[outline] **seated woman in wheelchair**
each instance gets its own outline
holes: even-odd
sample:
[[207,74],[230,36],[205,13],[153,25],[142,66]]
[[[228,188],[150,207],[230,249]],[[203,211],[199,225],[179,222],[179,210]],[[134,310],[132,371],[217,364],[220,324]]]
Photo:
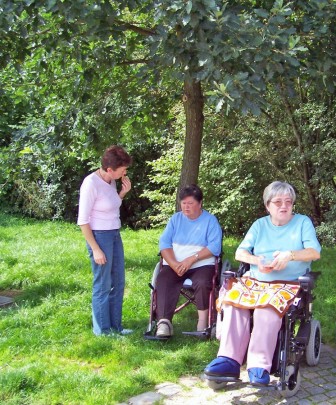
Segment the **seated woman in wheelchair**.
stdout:
[[158,321],[156,334],[158,337],[171,336],[173,333],[172,320],[183,283],[188,277],[192,282],[198,314],[197,330],[202,332],[207,326],[209,303],[209,295],[212,288],[212,280],[215,270],[215,257],[221,254],[222,234],[221,228],[216,217],[202,208],[203,192],[197,185],[190,185],[181,189],[179,193],[179,199],[181,207],[181,211],[174,214],[170,219],[159,241],[160,252],[163,259],[163,265],[156,282],[157,296],[157,317]]
[[[263,199],[268,215],[259,219],[254,222],[236,252],[236,260],[250,264],[250,271],[239,279],[233,279],[227,287],[222,289],[220,296],[220,304],[223,309],[224,317],[220,332],[220,346],[217,357],[204,369],[205,375],[212,376],[240,378],[240,367],[243,362],[247,350],[247,367],[250,383],[257,385],[267,385],[270,381],[270,373],[272,361],[283,316],[294,299],[299,287],[295,280],[306,273],[306,269],[310,267],[311,261],[319,259],[321,247],[317,239],[314,227],[311,221],[307,216],[293,213],[293,207],[296,197],[295,191],[291,185],[285,182],[275,181],[266,187],[263,194]],[[254,309],[252,334],[250,324],[251,314],[250,309]]]

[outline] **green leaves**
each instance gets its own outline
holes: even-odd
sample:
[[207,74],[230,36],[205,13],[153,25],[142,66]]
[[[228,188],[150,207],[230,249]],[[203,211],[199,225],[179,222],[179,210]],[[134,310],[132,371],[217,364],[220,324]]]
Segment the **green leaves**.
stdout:
[[[321,85],[333,92],[335,66],[328,66],[323,60],[334,60],[335,53],[331,44],[333,20],[336,4],[325,1],[297,2],[290,3],[279,0],[272,2],[258,2],[259,7],[253,8],[254,2],[225,2],[218,0],[169,0],[152,2],[146,1],[95,2],[91,4],[81,0],[47,1],[6,2],[0,21],[0,28],[6,29],[0,36],[7,45],[1,48],[3,63],[11,59],[21,63],[40,46],[50,53],[61,52],[66,53],[70,47],[79,61],[89,58],[86,52],[89,43],[96,44],[103,40],[105,46],[93,46],[93,53],[99,64],[108,62],[111,66],[140,58],[150,64],[155,74],[165,69],[174,77],[183,80],[188,77],[205,82],[208,88],[214,83],[224,83],[226,75],[234,75],[238,72],[246,72],[248,78],[235,77],[232,91],[241,90],[240,98],[226,91],[223,99],[215,84],[212,98],[216,104],[237,109],[252,107],[255,112],[256,106],[263,98],[262,94],[256,96],[255,88],[261,92],[270,80],[286,80],[290,86],[290,79],[307,73],[315,75]],[[317,64],[322,62],[323,74]],[[151,13],[155,16],[155,31]],[[253,74],[258,76],[257,83]]]
[[[186,80],[201,81],[206,103],[219,115],[230,116],[235,110],[247,117],[271,110],[273,99],[269,97],[269,89],[275,86],[295,98],[299,82],[310,88],[314,83],[316,94],[336,91],[336,61],[335,36],[336,5],[334,1],[320,0],[287,2],[283,1],[161,0],[152,2],[148,0],[95,1],[79,0],[50,0],[0,1],[0,43],[1,83],[4,93],[0,94],[2,109],[0,116],[1,145],[12,146],[5,153],[13,167],[20,167],[26,173],[36,170],[34,180],[39,180],[42,172],[52,174],[53,168],[45,163],[58,161],[57,153],[62,150],[60,160],[64,166],[61,176],[76,179],[96,164],[99,151],[110,142],[124,142],[139,153],[140,165],[145,160],[143,156],[155,157],[161,153],[157,146],[170,130],[174,117],[170,117],[171,107],[180,101],[182,82]],[[180,170],[180,150],[173,154],[177,157],[170,167],[173,173]],[[73,205],[75,192],[67,190],[59,181],[61,195],[69,196]],[[27,153],[33,145],[28,142],[35,143],[35,160]],[[184,125],[178,127],[177,138],[182,137]],[[22,137],[14,137],[14,129],[19,131]],[[300,162],[300,156],[294,156],[293,161]],[[169,173],[161,179],[168,182]],[[7,174],[4,183],[11,177]]]

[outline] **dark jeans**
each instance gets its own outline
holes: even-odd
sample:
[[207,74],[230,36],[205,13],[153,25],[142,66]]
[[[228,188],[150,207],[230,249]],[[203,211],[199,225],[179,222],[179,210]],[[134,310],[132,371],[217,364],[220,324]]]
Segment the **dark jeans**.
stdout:
[[209,297],[212,287],[212,280],[215,270],[215,266],[213,265],[202,266],[197,268],[188,270],[182,277],[178,276],[168,265],[164,265],[158,275],[156,283],[157,297],[157,316],[158,320],[163,319],[167,319],[172,320],[183,283],[188,277],[192,282],[193,288],[195,292],[195,299],[197,310],[205,310],[209,308]]

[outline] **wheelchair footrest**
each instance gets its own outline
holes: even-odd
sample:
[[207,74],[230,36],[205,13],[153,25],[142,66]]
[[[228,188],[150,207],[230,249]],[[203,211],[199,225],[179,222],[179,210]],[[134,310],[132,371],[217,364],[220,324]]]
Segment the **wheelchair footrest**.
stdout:
[[278,384],[275,382],[271,382],[268,384],[267,385],[263,384],[259,384],[255,383],[253,384],[249,382],[245,385],[248,387],[252,388],[256,388],[262,391],[265,390],[279,390]]
[[210,337],[211,334],[212,333],[206,330],[205,330],[203,331],[186,332],[182,332],[183,336],[184,335],[194,336],[201,339],[205,339]]
[[144,338],[145,340],[160,341],[166,341],[170,339],[170,336],[157,336],[150,333],[144,333]]
[[241,382],[243,381],[239,378],[235,377],[221,376],[217,376],[204,374],[204,378],[211,381],[215,381],[219,383],[222,382]]

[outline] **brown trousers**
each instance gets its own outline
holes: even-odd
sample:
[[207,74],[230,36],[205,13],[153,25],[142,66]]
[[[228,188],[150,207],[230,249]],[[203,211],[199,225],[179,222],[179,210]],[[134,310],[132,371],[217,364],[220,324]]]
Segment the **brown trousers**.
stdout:
[[188,270],[183,276],[179,276],[167,265],[163,265],[161,270],[158,275],[156,282],[157,298],[157,319],[167,319],[172,321],[175,309],[177,305],[181,289],[184,281],[188,278],[192,280],[192,284],[195,295],[196,306],[198,310],[207,310],[209,307],[209,297],[212,287],[212,281],[215,271],[215,266],[213,265],[202,266],[197,268]]

